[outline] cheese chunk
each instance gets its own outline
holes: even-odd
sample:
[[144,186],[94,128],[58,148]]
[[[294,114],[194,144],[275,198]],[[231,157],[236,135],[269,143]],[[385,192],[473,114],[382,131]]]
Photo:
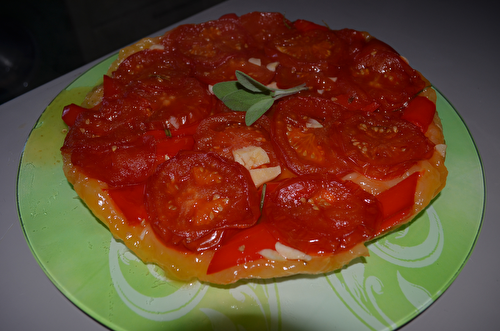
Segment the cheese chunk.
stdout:
[[280,165],[275,167],[266,168],[250,169],[249,171],[252,179],[256,187],[258,187],[263,184],[278,177],[281,173],[281,169]]
[[271,162],[265,150],[260,147],[254,146],[249,146],[237,150],[233,150],[232,153],[235,161],[239,163],[249,170]]

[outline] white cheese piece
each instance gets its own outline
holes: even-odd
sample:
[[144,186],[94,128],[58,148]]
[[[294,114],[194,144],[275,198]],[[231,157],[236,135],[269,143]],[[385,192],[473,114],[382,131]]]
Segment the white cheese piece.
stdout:
[[446,153],[446,147],[448,147],[444,144],[437,144],[436,146],[435,144],[435,149],[440,153],[442,157],[445,157]]
[[164,50],[164,45],[158,44],[154,44],[150,46],[149,49],[152,50]]
[[275,72],[277,67],[279,63],[280,62],[274,62],[270,63],[266,66],[268,70]]
[[276,166],[274,167],[265,168],[251,169],[249,170],[251,177],[256,187],[258,187],[263,184],[274,179],[280,175],[281,173],[281,168],[280,166]]
[[306,123],[306,127],[309,128],[323,128],[323,125],[316,120],[310,117]]
[[328,78],[334,82],[336,82],[338,78],[336,77],[330,77]]
[[239,149],[231,151],[235,160],[235,161],[241,164],[249,170],[253,168],[256,168],[262,165],[271,162],[266,152],[263,148],[255,146],[249,146]]
[[261,66],[261,59],[257,58],[249,58],[248,62],[249,62],[258,66]]
[[304,253],[300,251],[290,247],[282,244],[278,241],[275,246],[276,251],[287,259],[298,260],[310,261],[312,258],[311,256]]
[[272,82],[266,86],[270,88],[273,89],[278,89],[277,83],[275,82]]
[[276,251],[271,249],[264,249],[260,251],[257,253],[261,255],[265,258],[269,260],[276,261],[283,261],[287,260]]

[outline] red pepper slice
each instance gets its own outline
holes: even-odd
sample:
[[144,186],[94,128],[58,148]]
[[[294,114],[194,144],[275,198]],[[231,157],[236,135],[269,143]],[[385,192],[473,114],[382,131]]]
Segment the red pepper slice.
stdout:
[[123,90],[118,81],[104,74],[103,79],[103,98],[106,99],[111,99],[116,98],[120,95],[121,95]]
[[398,224],[411,210],[414,204],[416,188],[420,174],[416,172],[391,188],[381,193],[376,197],[382,205],[382,217],[384,221],[382,222],[377,235],[378,235]]
[[184,150],[192,150],[194,145],[194,140],[191,135],[187,135],[175,136],[169,137],[164,130],[154,130],[146,132],[146,136],[147,135],[153,136],[157,141],[156,146],[156,151],[157,159],[160,163],[164,161],[166,156],[169,158],[174,157],[179,151]]
[[75,104],[71,104],[69,105],[68,105],[63,108],[62,117],[63,121],[70,127],[74,125],[76,120],[79,115],[87,110],[86,108],[79,106]]
[[120,188],[109,189],[108,192],[114,202],[118,208],[123,214],[127,220],[128,224],[133,225],[138,224],[147,219],[147,212],[146,212],[144,195],[145,191],[145,183],[136,185]]
[[274,249],[277,241],[271,234],[265,224],[260,223],[256,225],[238,233],[231,238],[216,251],[210,263],[207,271],[207,275],[219,272],[234,266],[261,259],[263,257],[258,252],[264,249]]
[[402,118],[416,125],[420,128],[423,133],[425,133],[432,122],[436,111],[436,105],[431,101],[425,97],[420,96],[415,98],[410,102],[406,108],[403,113]]
[[194,140],[192,136],[181,136],[183,137],[167,138],[163,139],[157,142],[156,149],[157,159],[161,162],[165,161],[165,157],[171,158],[175,156],[179,151],[184,150],[192,150],[194,145]]
[[189,125],[183,126],[177,129],[172,129],[174,128],[169,129],[171,137],[194,135],[199,125],[199,122],[198,122],[191,125]]

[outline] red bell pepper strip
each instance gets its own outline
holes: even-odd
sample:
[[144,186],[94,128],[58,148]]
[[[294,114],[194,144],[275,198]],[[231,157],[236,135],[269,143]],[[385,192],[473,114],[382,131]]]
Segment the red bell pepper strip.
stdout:
[[377,231],[377,235],[380,234],[398,224],[411,210],[414,204],[416,188],[420,174],[416,172],[389,189],[377,195],[376,197],[382,206],[382,223]]
[[436,105],[428,99],[426,97],[418,96],[411,101],[403,112],[402,118],[416,125],[420,128],[423,133],[425,133],[432,122],[436,111]]
[[71,104],[69,105],[68,105],[63,108],[62,117],[63,121],[70,127],[74,125],[76,120],[79,115],[87,110],[86,108],[79,106],[75,104]]
[[165,161],[167,155],[169,158],[173,157],[181,150],[192,150],[194,145],[194,140],[192,136],[183,136],[169,137],[164,130],[155,130],[151,131],[147,131],[146,135],[151,135],[157,140],[156,147],[157,161],[161,162]]
[[116,98],[122,94],[123,92],[123,87],[114,79],[104,74],[103,79],[103,99],[111,99]]
[[166,138],[161,140],[157,142],[156,149],[157,159],[161,162],[165,161],[166,157],[170,158],[175,156],[179,151],[184,150],[192,150],[194,145],[194,140],[192,136],[183,136],[185,137]]
[[183,126],[177,129],[172,128],[170,129],[169,130],[170,134],[172,137],[194,135],[199,125],[199,123],[200,122],[189,125]]
[[147,219],[147,214],[145,206],[144,194],[145,190],[145,184],[140,184],[122,188],[117,188],[109,189],[108,192],[111,198],[118,208],[123,214],[127,220],[129,225],[133,225],[138,224]]
[[207,275],[216,273],[234,266],[261,259],[263,257],[258,252],[264,249],[274,249],[277,241],[270,233],[265,224],[260,223],[256,225],[240,232],[233,236],[216,251],[207,269]]

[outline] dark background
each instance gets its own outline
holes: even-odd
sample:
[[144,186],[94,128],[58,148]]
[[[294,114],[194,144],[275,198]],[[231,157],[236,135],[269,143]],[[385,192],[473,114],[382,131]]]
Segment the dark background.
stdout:
[[89,62],[114,51],[225,0],[49,0],[45,1],[35,0],[17,0],[2,5],[0,16],[0,104],[64,74]]

